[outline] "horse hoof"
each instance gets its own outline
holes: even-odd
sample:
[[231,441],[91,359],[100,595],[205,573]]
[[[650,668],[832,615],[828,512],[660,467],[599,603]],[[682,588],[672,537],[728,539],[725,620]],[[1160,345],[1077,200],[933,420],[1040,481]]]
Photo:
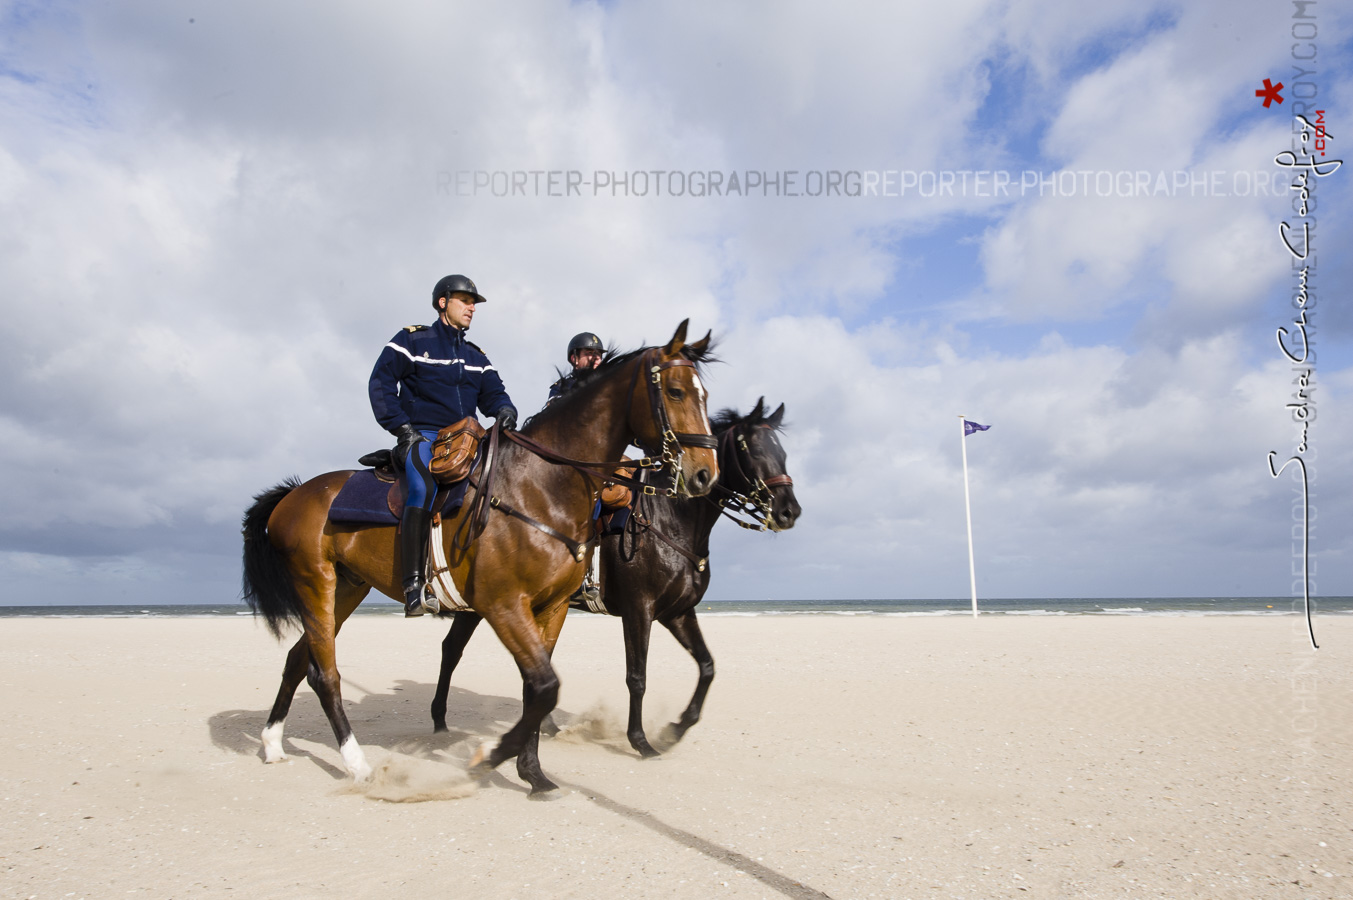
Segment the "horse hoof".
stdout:
[[280,721],[266,726],[261,735],[261,740],[263,755],[265,763],[275,763],[285,761],[286,757],[282,743],[283,722]]
[[546,779],[541,784],[533,785],[528,796],[531,800],[549,800],[558,798],[561,794],[555,793],[559,790],[558,785]]

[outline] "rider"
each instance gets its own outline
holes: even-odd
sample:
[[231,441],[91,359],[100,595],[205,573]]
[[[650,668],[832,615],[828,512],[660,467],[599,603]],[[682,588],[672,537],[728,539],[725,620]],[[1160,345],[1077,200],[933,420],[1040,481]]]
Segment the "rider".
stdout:
[[600,338],[595,333],[585,332],[574,336],[568,344],[567,358],[572,368],[568,374],[562,376],[550,386],[547,405],[562,394],[572,379],[581,373],[595,369],[601,362],[605,351]]
[[[571,382],[579,375],[597,368],[603,359],[605,351],[601,340],[595,333],[583,332],[574,336],[568,344],[567,357],[572,369],[550,386],[546,407],[568,389]],[[570,601],[592,601],[587,605],[594,608],[599,604],[599,590],[597,582],[598,550],[593,549],[592,564],[585,573],[581,587],[571,596]]]
[[480,348],[465,338],[478,303],[486,302],[471,279],[462,275],[449,275],[436,282],[431,298],[439,318],[431,325],[406,326],[384,346],[369,379],[369,397],[377,422],[399,439],[394,451],[395,464],[404,469],[406,497],[401,526],[401,553],[405,615],[422,616],[427,548],[427,530],[437,486],[429,471],[432,442],[440,429],[475,414],[475,407],[508,429],[515,427],[517,414],[499,375]]

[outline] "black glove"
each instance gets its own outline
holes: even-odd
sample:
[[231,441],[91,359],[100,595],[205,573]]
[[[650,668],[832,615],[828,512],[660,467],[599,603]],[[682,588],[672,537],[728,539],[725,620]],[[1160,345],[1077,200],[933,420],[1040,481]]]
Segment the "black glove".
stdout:
[[393,451],[395,467],[403,469],[409,452],[417,443],[426,441],[425,437],[415,429],[411,423],[405,423],[396,430],[397,444]]
[[505,406],[499,410],[496,416],[496,420],[503,430],[511,430],[515,429],[517,418],[515,410],[509,406]]

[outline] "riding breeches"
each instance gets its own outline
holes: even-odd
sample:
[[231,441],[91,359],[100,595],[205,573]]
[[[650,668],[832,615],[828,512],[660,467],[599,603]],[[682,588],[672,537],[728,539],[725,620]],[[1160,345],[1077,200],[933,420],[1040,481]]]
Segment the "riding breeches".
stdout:
[[430,511],[436,496],[437,484],[429,469],[432,453],[432,442],[437,436],[437,431],[421,431],[427,440],[416,444],[411,448],[404,462],[406,494],[405,508],[416,507]]

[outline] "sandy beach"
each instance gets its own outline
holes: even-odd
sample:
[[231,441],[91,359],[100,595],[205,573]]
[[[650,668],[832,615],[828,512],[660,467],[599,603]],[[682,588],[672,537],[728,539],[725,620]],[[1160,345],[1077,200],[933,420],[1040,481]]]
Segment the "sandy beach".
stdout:
[[[520,681],[507,654],[487,632],[476,636],[452,686],[449,734],[433,735],[428,715],[444,624],[367,616],[351,622],[338,642],[347,711],[378,775],[369,790],[352,787],[315,696],[303,685],[286,726],[287,763],[264,765],[258,737],[275,693],[286,649],[252,619],[7,619],[0,626],[0,676],[7,722],[1,742],[0,895],[7,897],[775,897],[892,898],[1079,897],[1332,898],[1353,896],[1353,617],[1318,619],[1322,650],[1312,653],[1297,617],[712,617],[701,620],[719,668],[702,723],[658,761],[640,760],[622,736],[626,695],[620,621],[577,613],[567,622],[556,659],[563,683],[559,737],[541,741],[542,766],[563,787],[552,800],[530,801],[510,762],[483,785],[465,781],[462,764],[482,739],[500,734],[517,716]],[[655,632],[647,706],[651,736],[681,709],[695,684],[695,666],[665,632]]]

